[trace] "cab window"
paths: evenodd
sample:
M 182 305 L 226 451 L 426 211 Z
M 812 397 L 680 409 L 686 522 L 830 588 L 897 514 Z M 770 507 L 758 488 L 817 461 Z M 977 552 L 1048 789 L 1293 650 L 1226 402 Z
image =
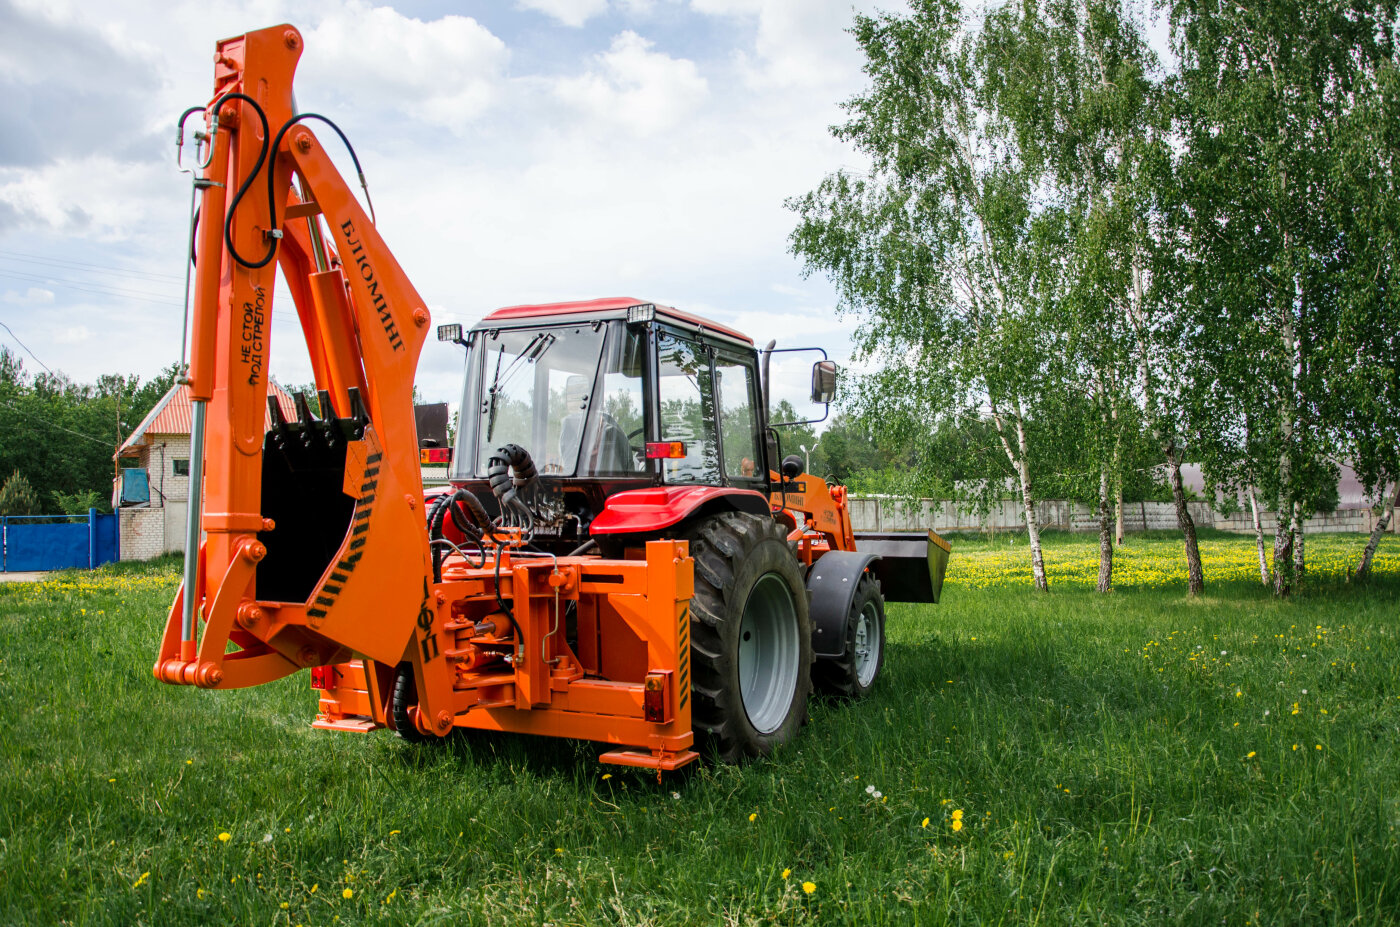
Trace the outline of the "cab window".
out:
M 660 439 L 664 442 L 681 442 L 684 446 L 684 457 L 660 460 L 663 476 L 668 482 L 722 484 L 723 477 L 715 428 L 716 418 L 709 349 L 700 343 L 663 330 L 657 334 L 658 393 L 660 416 Z

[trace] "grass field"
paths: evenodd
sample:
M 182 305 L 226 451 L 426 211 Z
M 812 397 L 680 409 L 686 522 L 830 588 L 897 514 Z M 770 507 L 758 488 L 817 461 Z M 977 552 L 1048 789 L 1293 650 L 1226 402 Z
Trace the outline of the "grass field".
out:
M 1023 545 L 958 540 L 942 605 L 891 608 L 887 670 L 873 698 L 856 705 L 817 704 L 799 741 L 770 761 L 739 768 L 707 766 L 659 785 L 644 774 L 598 766 L 593 745 L 479 735 L 413 748 L 382 732 L 368 738 L 311 731 L 314 702 L 303 675 L 253 691 L 216 693 L 157 685 L 148 673 L 176 578 L 173 566 L 125 567 L 0 587 L 0 924 L 568 924 L 921 923 L 1364 924 L 1400 922 L 1400 544 L 1387 538 L 1374 580 L 1361 589 L 1342 582 L 1365 538 L 1309 538 L 1314 569 L 1301 596 L 1277 603 L 1259 586 L 1250 539 L 1206 537 L 1207 596 L 1187 601 L 1176 539 L 1131 537 L 1113 595 L 1094 594 L 1095 538 L 1050 537 L 1050 595 L 1031 592 Z

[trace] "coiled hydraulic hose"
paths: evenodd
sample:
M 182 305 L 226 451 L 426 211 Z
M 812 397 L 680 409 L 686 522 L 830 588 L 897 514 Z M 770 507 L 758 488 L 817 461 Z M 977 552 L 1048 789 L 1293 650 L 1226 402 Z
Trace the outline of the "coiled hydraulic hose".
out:
M 522 528 L 527 535 L 533 530 L 533 513 L 520 497 L 520 491 L 534 484 L 537 478 L 537 472 L 531 456 L 528 451 L 516 444 L 507 444 L 497 450 L 487 461 L 487 475 L 492 491 L 500 502 L 502 526 Z

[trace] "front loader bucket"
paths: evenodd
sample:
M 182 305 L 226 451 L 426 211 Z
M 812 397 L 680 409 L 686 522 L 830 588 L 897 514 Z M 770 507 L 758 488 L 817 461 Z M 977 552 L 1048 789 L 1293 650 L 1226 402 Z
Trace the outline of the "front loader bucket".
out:
M 938 603 L 950 553 L 949 543 L 931 530 L 926 533 L 855 533 L 857 552 L 879 554 L 879 559 L 871 563 L 870 568 L 879 580 L 885 600 L 893 602 Z

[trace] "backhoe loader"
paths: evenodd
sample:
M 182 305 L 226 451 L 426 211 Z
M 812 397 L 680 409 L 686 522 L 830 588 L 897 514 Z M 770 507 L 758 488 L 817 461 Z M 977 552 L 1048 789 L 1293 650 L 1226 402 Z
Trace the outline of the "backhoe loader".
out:
M 707 748 L 725 762 L 765 755 L 796 736 L 812 689 L 857 699 L 874 687 L 883 663 L 885 601 L 937 602 L 949 548 L 937 535 L 856 535 L 844 489 L 803 471 L 802 458 L 780 454 L 781 426 L 768 420 L 768 366 L 774 352 L 723 325 L 638 298 L 613 298 L 499 309 L 469 328 L 438 327 L 438 343 L 465 347 L 465 373 L 450 489 L 424 494 L 413 410 L 414 373 L 431 326 L 428 310 L 322 145 L 325 138 L 354 149 L 328 118 L 295 110 L 292 87 L 303 36 L 285 24 L 218 42 L 213 100 L 184 114 L 196 119 L 188 373 L 194 423 L 184 580 L 169 613 L 153 675 L 166 683 L 225 690 L 265 683 L 307 668 L 320 700 L 315 727 L 356 733 L 387 727 L 408 741 L 432 741 L 460 728 L 586 739 L 609 745 L 602 761 L 662 771 L 686 765 Z M 275 274 L 289 289 L 315 374 L 319 415 L 301 395 L 292 421 L 272 402 L 263 428 Z M 812 400 L 830 404 L 837 384 L 834 362 L 813 364 Z

